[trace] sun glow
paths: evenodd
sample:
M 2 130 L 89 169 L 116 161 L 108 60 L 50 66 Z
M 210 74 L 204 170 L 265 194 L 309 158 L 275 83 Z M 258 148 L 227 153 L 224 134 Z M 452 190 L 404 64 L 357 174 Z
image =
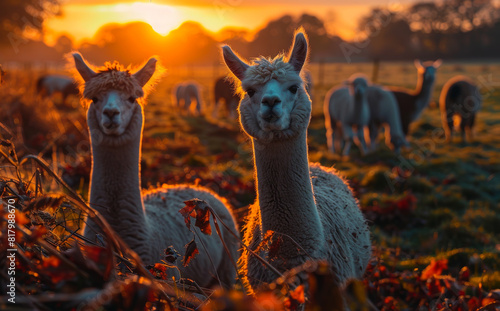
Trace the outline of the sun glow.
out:
M 136 2 L 130 4 L 126 3 L 118 4 L 112 6 L 115 13 L 118 13 L 123 16 L 128 16 L 131 20 L 147 22 L 155 31 L 162 35 L 167 35 L 172 30 L 178 26 L 181 22 L 180 16 L 178 10 L 171 6 L 152 3 Z
M 150 24 L 155 31 L 162 35 L 166 35 L 172 30 L 178 27 L 184 20 L 184 12 L 180 11 L 177 7 L 147 2 L 134 2 L 132 3 L 102 4 L 68 4 L 64 6 L 64 15 L 48 19 L 46 26 L 52 36 L 56 36 L 61 33 L 71 34 L 71 36 L 78 40 L 85 38 L 91 38 L 99 28 L 108 23 L 126 23 L 140 21 Z

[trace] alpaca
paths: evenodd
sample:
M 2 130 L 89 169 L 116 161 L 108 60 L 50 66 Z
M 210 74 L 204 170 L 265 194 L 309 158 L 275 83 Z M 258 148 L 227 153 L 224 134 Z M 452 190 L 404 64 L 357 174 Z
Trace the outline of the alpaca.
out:
M 226 77 L 221 77 L 216 80 L 214 88 L 214 97 L 215 103 L 214 116 L 218 110 L 219 112 L 219 106 L 222 99 L 224 103 L 224 109 L 228 115 L 234 118 L 234 115 L 240 99 L 239 95 L 234 91 L 234 87 L 230 80 Z
M 0 63 L 0 86 L 4 81 L 5 71 L 4 71 L 2 66 Z
M 78 87 L 74 80 L 69 77 L 62 75 L 46 75 L 41 77 L 37 80 L 36 87 L 36 93 L 42 98 L 52 97 L 56 93 L 62 93 L 62 105 L 66 105 L 66 99 L 71 95 L 79 95 Z
M 466 135 L 471 140 L 473 137 L 472 127 L 474 126 L 476 114 L 480 108 L 482 99 L 480 94 L 479 89 L 473 81 L 467 77 L 463 76 L 456 76 L 447 81 L 440 94 L 440 106 L 442 122 L 446 137 L 447 142 L 451 141 L 453 129 L 453 116 L 457 114 L 461 117 L 460 126 L 462 137 L 462 141 L 466 142 Z
M 345 85 L 338 86 L 333 88 L 326 94 L 324 104 L 325 126 L 327 130 L 327 143 L 330 152 L 334 153 L 336 148 L 340 149 L 341 136 L 343 136 L 344 144 L 343 155 L 348 156 L 352 142 L 354 138 L 353 127 L 356 131 L 357 140 L 355 142 L 363 155 L 366 150 L 366 144 L 365 135 L 370 117 L 370 112 L 368 104 L 366 91 L 368 87 L 368 81 L 364 76 L 356 74 L 351 76 Z
M 386 144 L 392 148 L 396 154 L 399 154 L 401 147 L 408 145 L 404 134 L 402 128 L 398 105 L 394 94 L 387 89 L 378 85 L 371 84 L 367 90 L 367 97 L 370 114 L 369 128 L 370 138 L 370 150 L 374 151 L 376 147 L 376 139 L 378 135 L 379 126 L 385 125 L 385 130 Z
M 195 82 L 186 82 L 177 84 L 174 88 L 174 93 L 173 93 L 177 107 L 182 110 L 189 112 L 194 110 L 195 114 L 199 115 L 201 114 L 202 104 L 200 93 L 200 89 L 199 85 Z M 196 106 L 192 109 L 193 99 L 196 103 Z M 181 102 L 183 102 L 184 106 L 181 106 Z
M 313 88 L 313 79 L 311 74 L 309 71 L 305 71 L 305 86 L 307 93 L 308 93 L 311 100 L 312 103 L 313 101 L 313 96 L 312 92 Z
M 205 200 L 217 213 L 230 228 L 237 232 L 236 224 L 226 201 L 207 189 L 195 186 L 183 185 L 165 185 L 158 189 L 149 191 L 141 198 L 140 171 L 141 146 L 143 127 L 145 96 L 151 83 L 147 84 L 156 71 L 156 59 L 152 58 L 139 70 L 133 74 L 116 63 L 112 64 L 108 63 L 97 72 L 90 68 L 79 53 L 73 53 L 75 66 L 79 74 L 84 98 L 93 100 L 87 111 L 87 121 L 91 140 L 92 162 L 89 201 L 90 206 L 99 212 L 109 223 L 115 231 L 140 257 L 147 264 L 153 264 L 164 258 L 164 251 L 169 245 L 180 252 L 194 235 L 187 228 L 179 211 L 184 206 L 183 202 L 195 198 Z M 215 276 L 218 276 L 225 287 L 230 287 L 235 281 L 235 268 L 229 259 L 219 238 L 216 234 L 209 236 L 201 233 L 197 230 L 199 253 L 185 268 L 180 263 L 176 263 L 181 276 L 194 280 L 201 286 L 215 285 Z M 233 257 L 237 258 L 238 243 L 235 237 L 223 230 L 223 238 Z M 83 234 L 94 242 L 100 230 L 93 222 L 88 221 Z M 170 276 L 180 277 L 176 269 L 168 269 Z
M 304 86 L 301 70 L 308 56 L 308 44 L 304 31 L 300 30 L 295 34 L 295 42 L 288 57 L 279 55 L 273 59 L 258 58 L 250 65 L 243 61 L 227 46 L 222 47 L 224 61 L 241 85 L 240 90 L 243 96 L 238 109 L 242 128 L 252 141 L 257 189 L 257 201 L 251 206 L 245 227 L 244 242 L 254 251 L 261 243 L 265 234 L 270 230 L 283 238 L 282 243 L 273 255 L 263 248 L 258 253 L 270 262 L 278 271 L 286 271 L 310 259 L 326 259 L 341 285 L 349 278 L 361 278 L 371 254 L 370 236 L 367 224 L 351 191 L 343 179 L 338 176 L 336 170 L 308 163 L 307 130 L 310 121 L 312 105 Z M 262 282 L 270 283 L 278 277 L 252 255 L 245 251 L 240 258 L 241 270 L 245 282 L 253 293 Z M 299 244 L 305 252 L 299 249 L 295 243 Z
M 409 132 L 409 125 L 418 118 L 425 107 L 429 104 L 432 94 L 434 86 L 436 70 L 441 66 L 442 62 L 439 58 L 438 60 L 424 64 L 419 60 L 415 60 L 414 64 L 417 69 L 418 75 L 416 89 L 412 90 L 396 87 L 389 87 L 395 96 L 398 103 L 402 128 L 406 137 Z

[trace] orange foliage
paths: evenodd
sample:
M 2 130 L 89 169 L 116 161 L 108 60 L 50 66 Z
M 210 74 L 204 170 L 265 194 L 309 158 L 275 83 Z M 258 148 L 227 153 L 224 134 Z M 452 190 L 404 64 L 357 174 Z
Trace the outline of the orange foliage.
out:
M 422 271 L 421 278 L 422 280 L 426 280 L 433 276 L 440 275 L 441 275 L 443 271 L 448 269 L 448 260 L 446 259 L 442 259 L 438 260 L 432 259 L 430 264 Z

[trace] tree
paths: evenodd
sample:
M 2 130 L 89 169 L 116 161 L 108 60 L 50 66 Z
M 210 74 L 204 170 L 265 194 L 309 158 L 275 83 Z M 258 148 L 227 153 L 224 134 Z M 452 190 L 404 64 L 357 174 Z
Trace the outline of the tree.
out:
M 60 7 L 60 0 L 2 0 L 0 7 L 0 45 L 5 46 L 10 44 L 16 50 L 21 43 L 28 41 L 25 36 L 26 32 L 36 35 L 41 35 L 43 28 L 43 22 L 49 17 L 61 14 Z

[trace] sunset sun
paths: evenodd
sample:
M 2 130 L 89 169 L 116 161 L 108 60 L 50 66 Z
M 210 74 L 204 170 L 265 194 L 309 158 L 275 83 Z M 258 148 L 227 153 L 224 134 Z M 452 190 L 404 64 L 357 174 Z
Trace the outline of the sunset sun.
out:
M 178 26 L 180 22 L 179 11 L 171 6 L 152 3 L 136 2 L 129 4 L 118 4 L 114 5 L 114 11 L 120 15 L 129 17 L 131 19 L 139 21 L 143 21 L 151 25 L 154 30 L 161 35 L 165 35 Z

